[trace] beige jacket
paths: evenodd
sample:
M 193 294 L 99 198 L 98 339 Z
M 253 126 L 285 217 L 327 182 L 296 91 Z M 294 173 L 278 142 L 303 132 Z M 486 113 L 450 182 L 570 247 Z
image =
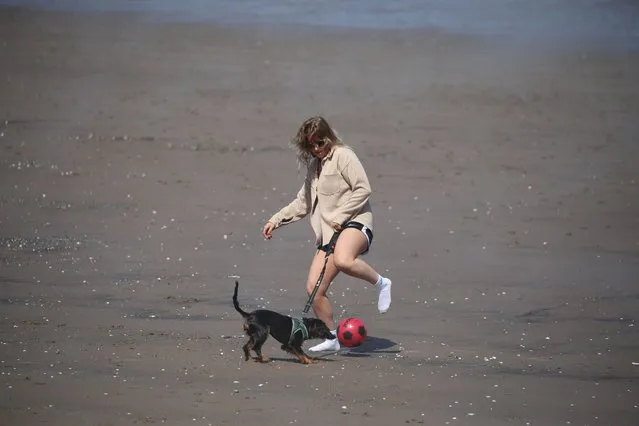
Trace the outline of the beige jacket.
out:
M 371 229 L 373 224 L 372 215 L 369 199 L 371 194 L 371 188 L 365 170 L 353 150 L 347 146 L 342 145 L 334 147 L 322 161 L 321 173 L 318 178 L 318 159 L 314 158 L 309 164 L 305 181 L 293 201 L 270 218 L 269 222 L 273 223 L 276 228 L 301 219 L 310 213 L 310 221 L 316 237 L 315 245 L 328 244 L 334 232 L 333 223 L 343 224 L 351 220 L 359 222 Z

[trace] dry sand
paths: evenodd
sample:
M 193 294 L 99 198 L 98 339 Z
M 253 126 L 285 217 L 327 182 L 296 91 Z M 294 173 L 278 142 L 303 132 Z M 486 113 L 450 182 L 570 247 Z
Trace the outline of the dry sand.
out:
M 397 425 L 635 425 L 639 416 L 639 165 L 639 54 L 575 44 L 550 46 L 513 44 L 501 39 L 463 37 L 429 31 L 365 31 L 212 27 L 200 24 L 148 24 L 136 16 L 119 14 L 81 15 L 1 9 L 0 24 L 0 425 L 105 425 L 156 424 L 185 425 Z M 304 283 L 312 252 L 311 231 L 306 221 L 279 230 L 270 242 L 259 235 L 264 220 L 292 197 L 303 179 L 287 143 L 304 117 L 323 113 L 362 157 L 374 189 L 375 241 L 367 260 L 394 279 L 394 303 L 388 315 L 376 315 L 374 291 L 349 277 L 339 276 L 331 289 L 339 316 L 359 316 L 372 335 L 363 347 L 308 367 L 298 364 L 269 339 L 265 352 L 275 360 L 266 366 L 241 360 L 241 320 L 231 307 L 232 275 L 241 276 L 240 302 L 248 308 L 262 306 L 299 316 L 305 302 Z

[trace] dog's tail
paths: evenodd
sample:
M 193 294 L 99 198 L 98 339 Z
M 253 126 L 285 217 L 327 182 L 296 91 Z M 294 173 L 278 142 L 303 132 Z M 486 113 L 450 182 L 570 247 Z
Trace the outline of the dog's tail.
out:
M 233 297 L 233 304 L 235 309 L 245 318 L 249 316 L 249 314 L 243 310 L 242 309 L 239 304 L 238 299 L 238 291 L 239 283 L 236 279 L 235 283 L 235 287 Z

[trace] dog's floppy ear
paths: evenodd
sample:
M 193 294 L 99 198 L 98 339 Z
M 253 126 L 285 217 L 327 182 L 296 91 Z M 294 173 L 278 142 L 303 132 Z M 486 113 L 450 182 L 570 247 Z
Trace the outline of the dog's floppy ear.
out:
M 331 333 L 329 329 L 325 326 L 323 326 L 327 328 L 326 329 L 322 331 L 322 335 L 320 337 L 322 338 L 331 340 L 335 338 L 336 336 Z
M 314 318 L 303 319 L 306 325 L 310 335 L 316 336 L 316 338 L 334 339 L 335 337 L 330 331 L 326 324 L 322 320 Z

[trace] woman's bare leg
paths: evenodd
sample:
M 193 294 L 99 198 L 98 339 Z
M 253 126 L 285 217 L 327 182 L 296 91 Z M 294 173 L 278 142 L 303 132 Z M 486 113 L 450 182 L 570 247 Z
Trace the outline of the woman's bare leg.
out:
M 335 247 L 334 258 L 334 264 L 337 270 L 345 273 L 349 275 L 366 281 L 373 285 L 377 283 L 379 275 L 368 263 L 359 258 L 359 255 L 367 249 L 368 242 L 365 236 L 360 230 L 352 228 L 346 228 L 340 234 Z
M 330 255 L 326 264 L 326 270 L 319 288 L 317 292 L 312 305 L 315 316 L 325 322 L 331 330 L 335 329 L 332 306 L 326 294 L 331 283 L 337 277 L 338 271 L 333 262 L 333 255 Z M 318 250 L 313 259 L 310 267 L 306 286 L 307 294 L 310 296 L 316 284 L 325 261 L 325 252 Z
M 333 310 L 330 302 L 326 294 L 331 283 L 338 273 L 333 261 L 333 255 L 329 255 L 324 275 L 322 281 L 314 299 L 312 306 L 316 317 L 324 321 L 334 334 L 336 329 L 333 316 Z M 315 255 L 311 264 L 307 281 L 307 295 L 311 294 L 315 286 L 325 261 L 325 252 L 318 250 Z M 326 340 L 308 349 L 312 352 L 340 350 L 340 346 L 337 338 L 330 340 Z
M 340 234 L 335 246 L 334 252 L 328 259 L 324 276 L 312 304 L 316 317 L 324 321 L 330 329 L 335 330 L 335 326 L 332 307 L 326 294 L 331 283 L 340 271 L 344 272 L 349 275 L 366 281 L 375 286 L 378 292 L 378 309 L 381 314 L 389 309 L 391 301 L 391 281 L 377 273 L 369 264 L 358 258 L 360 254 L 366 250 L 368 242 L 363 233 L 359 230 L 351 228 L 346 228 Z M 307 281 L 307 294 L 311 294 L 324 265 L 325 255 L 323 251 L 318 250 L 315 255 L 311 264 Z M 312 351 L 338 350 L 340 346 L 336 339 L 325 341 L 308 349 Z
M 366 281 L 375 286 L 378 292 L 378 310 L 381 314 L 387 312 L 391 303 L 391 280 L 383 277 L 379 274 L 367 263 L 358 257 L 359 255 L 366 250 L 368 241 L 365 236 L 360 230 L 352 228 L 346 228 L 340 234 L 336 243 L 333 260 L 336 269 L 349 275 Z

